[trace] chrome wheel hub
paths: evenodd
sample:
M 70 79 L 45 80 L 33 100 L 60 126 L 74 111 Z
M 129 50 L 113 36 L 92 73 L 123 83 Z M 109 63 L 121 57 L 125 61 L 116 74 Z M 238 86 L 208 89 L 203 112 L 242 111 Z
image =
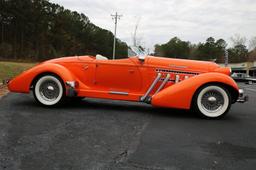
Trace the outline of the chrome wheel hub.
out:
M 42 83 L 39 89 L 40 91 L 40 93 L 43 98 L 48 101 L 52 101 L 54 100 L 59 96 L 60 90 L 57 83 L 53 81 L 46 81 Z
M 211 96 L 211 97 L 208 98 L 208 101 L 211 102 L 216 102 L 217 101 L 216 97 Z
M 48 86 L 47 89 L 53 91 L 54 89 L 54 87 L 52 86 Z
M 209 90 L 211 91 L 207 91 L 202 97 L 202 98 L 201 102 L 204 109 L 208 112 L 216 112 L 218 111 L 223 107 L 224 103 L 224 98 L 222 94 L 218 91 L 214 90 Z

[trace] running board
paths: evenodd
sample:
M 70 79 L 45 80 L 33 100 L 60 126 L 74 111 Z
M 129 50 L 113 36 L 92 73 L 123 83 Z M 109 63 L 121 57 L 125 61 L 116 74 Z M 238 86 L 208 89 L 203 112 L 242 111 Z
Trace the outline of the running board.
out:
M 128 95 L 130 93 L 126 92 L 114 91 L 110 91 L 109 94 L 120 95 Z
M 158 73 L 157 76 L 147 91 L 140 99 L 141 102 L 145 102 L 146 98 L 147 99 L 149 95 L 152 91 L 160 79 L 162 75 L 161 73 Z

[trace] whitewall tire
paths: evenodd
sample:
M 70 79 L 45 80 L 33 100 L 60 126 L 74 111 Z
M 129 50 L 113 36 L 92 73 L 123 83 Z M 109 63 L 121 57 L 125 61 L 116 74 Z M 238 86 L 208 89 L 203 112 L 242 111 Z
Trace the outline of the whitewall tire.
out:
M 56 105 L 60 103 L 64 96 L 64 89 L 61 80 L 56 77 L 52 75 L 45 75 L 37 80 L 34 87 L 33 91 L 35 99 L 40 103 L 47 106 L 52 106 Z
M 197 93 L 193 100 L 194 104 L 194 107 L 197 113 L 198 113 L 202 116 L 208 118 L 218 118 L 222 117 L 229 111 L 231 103 L 231 99 L 229 91 L 224 87 L 216 85 L 209 85 L 202 87 Z

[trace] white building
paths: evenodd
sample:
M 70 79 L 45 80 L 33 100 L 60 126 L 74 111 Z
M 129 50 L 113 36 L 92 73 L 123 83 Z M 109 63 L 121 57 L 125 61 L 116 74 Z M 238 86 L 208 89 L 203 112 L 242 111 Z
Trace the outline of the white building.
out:
M 230 63 L 229 62 L 228 67 L 231 67 L 232 68 L 232 72 L 243 73 L 245 73 L 251 76 L 256 77 L 256 60 L 251 62 L 234 63 Z M 224 64 L 222 63 L 219 65 L 224 66 Z

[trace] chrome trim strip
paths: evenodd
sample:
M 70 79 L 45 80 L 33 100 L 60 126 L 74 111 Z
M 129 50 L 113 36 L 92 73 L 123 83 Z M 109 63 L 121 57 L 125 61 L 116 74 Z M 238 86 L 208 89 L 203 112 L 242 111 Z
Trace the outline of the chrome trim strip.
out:
M 162 91 L 162 89 L 166 84 L 169 80 L 170 76 L 170 74 L 167 74 L 166 78 L 164 79 L 162 83 L 159 87 L 155 93 L 156 95 L 161 89 Z
M 157 68 L 156 71 L 157 72 L 171 73 L 178 74 L 184 74 L 193 75 L 197 75 L 200 73 L 195 72 L 181 71 L 177 70 L 173 70 L 165 69 Z
M 168 66 L 176 68 L 183 68 L 181 69 L 188 68 L 188 66 L 185 66 L 175 65 L 172 64 Z
M 175 75 L 175 83 L 178 83 L 180 80 L 180 76 L 179 75 Z
M 114 91 L 110 91 L 109 94 L 122 95 L 128 95 L 129 93 L 128 92 L 124 92 Z
M 161 73 L 158 73 L 157 76 L 147 91 L 140 99 L 141 101 L 145 101 L 145 100 L 153 89 L 157 83 L 160 79 L 162 75 Z

